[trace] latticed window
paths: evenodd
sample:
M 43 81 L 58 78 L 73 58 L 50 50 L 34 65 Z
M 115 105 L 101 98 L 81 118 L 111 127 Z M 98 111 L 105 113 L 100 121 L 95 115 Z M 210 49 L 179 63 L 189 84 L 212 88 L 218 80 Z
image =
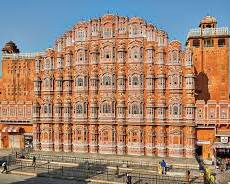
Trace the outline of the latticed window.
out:
M 80 63 L 85 61 L 85 55 L 84 51 L 79 51 L 78 54 L 78 62 L 80 62 Z
M 148 51 L 147 49 L 147 58 L 150 62 L 153 58 L 153 50 L 149 49 Z
M 79 77 L 77 79 L 77 86 L 80 86 L 78 87 L 83 86 L 83 79 Z
M 40 70 L 40 60 L 36 60 L 35 64 L 35 68 L 38 73 Z
M 61 109 L 62 109 L 60 105 L 58 105 L 57 107 L 56 105 L 55 111 L 57 114 L 61 114 Z
M 130 104 L 129 107 L 129 114 L 134 114 L 134 115 L 138 114 L 142 114 L 143 110 L 142 104 L 140 103 L 141 104 L 137 103 L 132 103 L 134 104 Z
M 63 59 L 60 57 L 58 57 L 57 60 L 57 68 L 62 68 L 63 64 Z
M 51 104 L 45 104 L 44 107 L 44 112 L 45 114 L 50 113 L 51 113 Z
M 108 38 L 112 37 L 112 28 L 104 28 L 103 35 L 104 38 Z
M 174 105 L 173 108 L 173 115 L 178 115 L 179 113 L 179 109 L 177 105 Z
M 77 104 L 76 107 L 76 113 L 78 114 L 82 114 L 83 112 L 83 108 L 82 104 Z
M 133 76 L 132 79 L 132 85 L 135 86 L 139 85 L 139 80 L 137 76 Z
M 104 113 L 111 113 L 111 105 L 107 102 L 103 103 L 103 104 L 102 108 L 103 106 L 102 111 Z
M 78 31 L 77 34 L 78 41 L 84 41 L 85 39 L 85 31 L 81 29 L 81 30 Z
M 178 52 L 174 50 L 173 52 L 172 50 L 172 60 L 174 63 L 178 62 Z
M 82 139 L 82 134 L 81 130 L 78 130 L 77 128 L 76 133 L 76 140 L 81 141 Z
M 108 131 L 103 131 L 102 134 L 102 141 L 108 141 L 109 139 L 109 135 Z
M 103 85 L 107 86 L 110 85 L 111 85 L 111 77 L 107 75 L 103 76 Z
M 132 28 L 132 34 L 134 35 L 138 35 L 139 33 L 139 29 L 137 25 L 133 25 Z
M 139 106 L 137 104 L 133 104 L 132 107 L 132 114 L 139 114 Z
M 220 114 L 220 118 L 222 119 L 226 119 L 227 117 L 227 107 L 226 109 L 222 108 L 221 107 Z
M 51 69 L 51 58 L 46 58 L 45 61 L 45 65 L 44 69 L 47 70 Z
M 135 142 L 133 143 L 138 142 L 138 138 L 139 134 L 137 131 L 133 131 L 129 133 L 129 142 Z

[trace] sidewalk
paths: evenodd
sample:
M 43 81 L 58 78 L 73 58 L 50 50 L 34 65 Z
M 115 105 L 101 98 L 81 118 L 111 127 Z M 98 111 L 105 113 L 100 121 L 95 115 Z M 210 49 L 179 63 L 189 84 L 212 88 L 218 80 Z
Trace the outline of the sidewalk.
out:
M 84 159 L 100 161 L 106 161 L 112 163 L 123 163 L 127 162 L 134 163 L 142 165 L 151 165 L 155 166 L 159 164 L 158 163 L 164 159 L 165 160 L 167 164 L 180 168 L 199 169 L 199 165 L 196 159 L 194 158 L 171 158 L 167 157 L 163 158 L 158 157 L 142 156 L 133 156 L 127 155 L 127 156 L 103 154 L 82 153 L 76 153 L 70 152 L 72 153 L 58 152 L 49 152 L 35 151 L 37 152 L 33 152 L 29 155 L 32 157 L 34 155 L 38 157 L 39 155 L 44 156 L 49 156 L 50 159 L 57 157 L 61 158 L 64 157 L 64 162 L 68 162 L 68 159 L 71 160 L 71 158 L 75 157 L 79 159 Z

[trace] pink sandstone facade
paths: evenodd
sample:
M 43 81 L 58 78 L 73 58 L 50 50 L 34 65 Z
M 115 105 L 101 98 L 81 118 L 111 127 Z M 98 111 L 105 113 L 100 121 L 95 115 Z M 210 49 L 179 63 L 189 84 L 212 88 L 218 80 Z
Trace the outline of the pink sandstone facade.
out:
M 22 119 L 30 118 L 24 127 L 20 126 L 24 132 L 29 131 L 33 134 L 33 150 L 55 151 L 128 155 L 138 155 L 180 157 L 194 157 L 197 140 L 204 141 L 208 139 L 216 141 L 216 134 L 206 129 L 207 122 L 214 122 L 214 130 L 218 129 L 217 119 L 210 120 L 210 116 L 205 115 L 200 118 L 201 108 L 204 113 L 208 112 L 206 106 L 215 105 L 216 112 L 223 113 L 222 107 L 225 107 L 226 113 L 223 130 L 229 132 L 229 101 L 228 90 L 219 100 L 219 94 L 214 94 L 210 91 L 211 99 L 204 98 L 206 92 L 200 79 L 198 75 L 200 71 L 199 53 L 201 49 L 193 45 L 194 34 L 190 32 L 187 41 L 187 48 L 183 50 L 180 42 L 176 40 L 169 40 L 166 32 L 157 28 L 138 17 L 129 18 L 108 14 L 96 19 L 78 23 L 57 40 L 53 48 L 47 49 L 45 53 L 25 54 L 18 53 L 15 49 L 13 53 L 3 49 L 3 68 L 9 63 L 19 63 L 25 61 L 30 64 L 26 69 L 30 73 L 33 84 L 29 80 L 21 84 L 28 87 L 24 90 L 29 96 L 16 96 L 15 81 L 10 86 L 7 79 L 13 76 L 12 72 L 3 70 L 3 78 L 8 89 L 12 88 L 15 93 L 4 95 L 4 88 L 0 89 L 1 105 L 5 108 L 13 104 L 15 109 L 15 119 L 19 118 L 18 113 L 22 103 L 31 110 L 31 114 L 24 109 Z M 19 125 L 11 126 L 1 123 L 0 130 L 5 137 L 12 135 L 13 131 L 9 127 L 14 127 Z M 201 25 L 208 25 L 206 16 Z M 206 155 L 209 148 L 204 146 L 203 151 Z M 2 123 L 8 118 L 1 115 Z M 209 72 L 207 77 L 213 77 L 214 73 Z M 217 79 L 221 73 L 215 73 Z M 226 84 L 226 90 L 229 85 L 227 79 Z M 3 139 L 1 139 L 1 147 L 3 147 Z M 207 86 L 212 88 L 213 83 Z M 228 63 L 229 59 L 222 61 Z M 21 135 L 19 129 L 17 134 Z
M 95 19 L 88 22 L 80 22 L 58 39 L 54 48 L 47 50 L 45 57 L 37 57 L 35 63 L 35 74 L 34 89 L 35 94 L 33 122 L 34 134 L 34 149 L 48 151 L 83 152 L 113 154 L 146 155 L 181 157 L 192 157 L 194 152 L 195 137 L 194 122 L 195 107 L 194 88 L 194 77 L 191 54 L 188 49 L 185 53 L 181 49 L 181 44 L 177 41 L 169 41 L 165 32 L 137 17 L 130 18 L 110 15 L 105 15 L 99 19 Z

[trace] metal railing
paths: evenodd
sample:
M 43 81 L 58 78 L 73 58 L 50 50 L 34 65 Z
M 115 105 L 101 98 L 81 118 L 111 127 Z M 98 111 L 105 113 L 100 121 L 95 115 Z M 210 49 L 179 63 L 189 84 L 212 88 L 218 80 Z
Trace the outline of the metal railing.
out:
M 185 177 L 167 176 L 163 175 L 151 174 L 152 175 L 139 172 L 132 172 L 121 170 L 117 172 L 116 170 L 107 168 L 106 165 L 94 164 L 90 164 L 86 162 L 74 167 L 55 165 L 49 162 L 37 163 L 36 167 L 31 165 L 30 161 L 15 160 L 17 161 L 11 162 L 10 169 L 9 171 L 18 170 L 25 172 L 33 172 L 38 174 L 38 176 L 44 176 L 60 178 L 65 178 L 83 181 L 92 180 L 100 180 L 124 183 L 126 182 L 126 174 L 128 173 L 131 177 L 132 183 L 141 184 L 174 184 L 172 183 L 179 184 L 183 184 L 188 183 Z M 190 183 L 199 184 L 203 183 L 203 181 L 197 181 L 195 177 L 190 177 Z
M 224 35 L 229 35 L 229 31 L 228 27 L 222 27 L 218 28 L 210 28 L 200 29 L 202 28 L 190 29 L 190 31 L 188 33 L 187 38 L 192 37 L 205 36 Z
M 45 57 L 43 56 L 45 56 L 45 52 L 37 52 L 33 53 L 15 53 L 11 54 L 5 53 L 2 54 L 2 59 L 33 59 L 37 56 Z

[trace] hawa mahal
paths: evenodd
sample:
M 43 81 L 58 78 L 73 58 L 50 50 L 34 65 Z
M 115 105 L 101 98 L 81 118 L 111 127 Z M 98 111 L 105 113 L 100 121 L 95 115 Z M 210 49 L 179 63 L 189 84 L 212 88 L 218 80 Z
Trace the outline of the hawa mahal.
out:
M 14 42 L 7 42 L 2 50 L 2 76 L 0 80 L 0 148 L 31 148 L 35 150 L 109 154 L 181 157 L 193 157 L 196 152 L 206 158 L 216 155 L 218 150 L 228 150 L 230 133 L 229 127 L 230 117 L 229 90 L 230 90 L 229 41 L 228 27 L 216 28 L 217 22 L 214 17 L 207 16 L 202 19 L 198 28 L 189 30 L 185 50 L 178 40 L 169 40 L 166 32 L 138 17 L 129 18 L 110 14 L 107 14 L 99 18 L 77 23 L 56 40 L 54 46 L 43 52 L 33 53 L 21 53 Z

